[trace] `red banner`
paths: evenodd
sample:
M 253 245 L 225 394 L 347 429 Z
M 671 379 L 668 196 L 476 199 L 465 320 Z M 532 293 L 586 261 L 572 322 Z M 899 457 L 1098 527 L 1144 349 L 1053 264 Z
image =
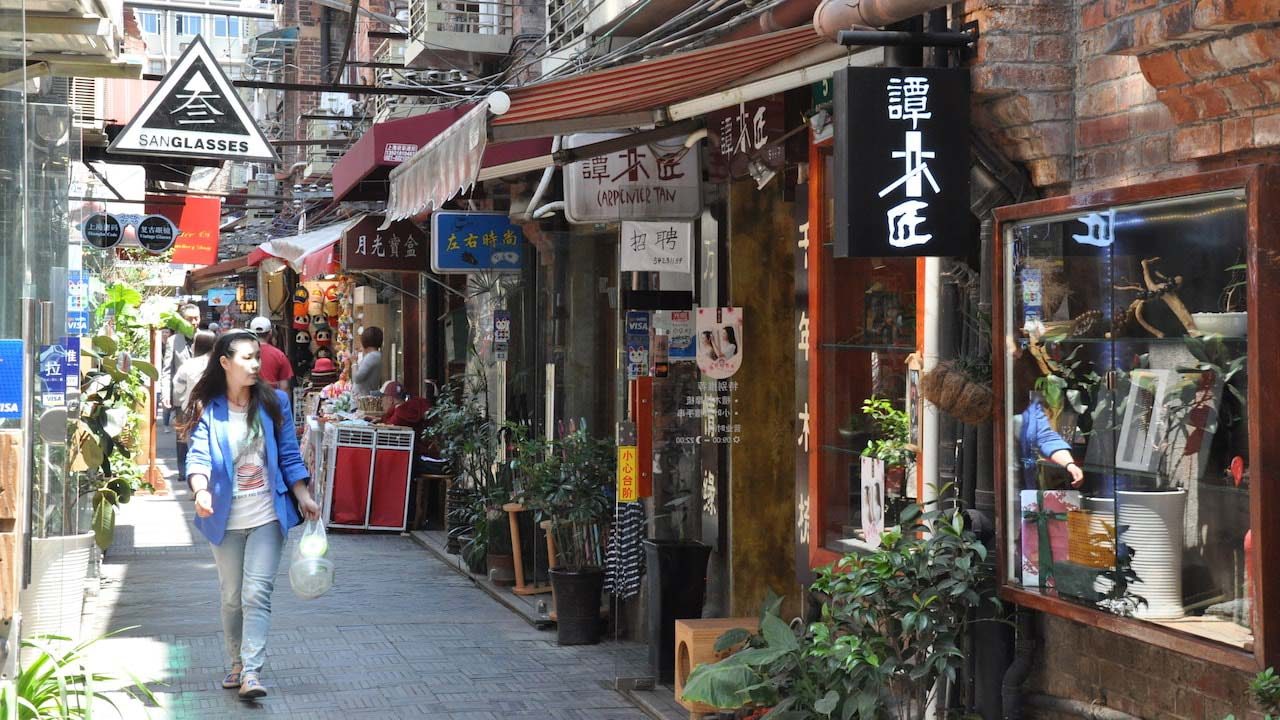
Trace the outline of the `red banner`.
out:
M 178 227 L 179 234 L 174 245 L 173 264 L 211 265 L 217 262 L 221 208 L 220 198 L 200 197 L 174 197 L 147 195 L 147 213 L 164 215 Z

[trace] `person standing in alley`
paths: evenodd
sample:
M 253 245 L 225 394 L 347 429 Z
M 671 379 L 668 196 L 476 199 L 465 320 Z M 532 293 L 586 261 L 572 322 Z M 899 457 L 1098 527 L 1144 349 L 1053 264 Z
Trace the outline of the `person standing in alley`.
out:
M 359 335 L 362 352 L 360 358 L 353 371 L 351 380 L 353 396 L 370 395 L 382 386 L 382 358 L 381 349 L 383 342 L 383 330 L 378 327 L 367 327 Z
M 288 531 L 305 517 L 318 520 L 321 510 L 309 491 L 310 476 L 300 454 L 287 395 L 259 378 L 261 344 L 254 333 L 233 330 L 217 338 L 204 373 L 192 390 L 188 405 L 190 412 L 179 432 L 189 444 L 186 475 L 195 505 L 197 528 L 211 544 L 220 585 L 222 621 L 231 668 L 222 681 L 223 688 L 239 688 L 240 698 L 253 699 L 267 695 L 260 677 L 265 658 L 274 583 Z
M 271 343 L 272 325 L 269 319 L 263 316 L 257 316 L 250 323 L 250 329 L 257 337 L 260 343 L 261 351 L 261 366 L 260 375 L 265 382 L 275 388 L 289 393 L 290 381 L 294 375 L 292 364 L 284 353 Z
M 172 403 L 176 410 L 176 422 L 178 427 L 182 427 L 187 417 L 185 412 L 192 389 L 204 373 L 216 338 L 215 334 L 205 329 L 196 332 L 191 344 L 192 356 L 181 365 L 173 379 L 173 394 Z M 186 478 L 185 467 L 188 445 L 180 435 L 176 442 L 179 477 Z
M 180 412 L 183 406 L 177 402 L 173 389 L 173 382 L 179 369 L 192 355 L 190 347 L 195 331 L 199 329 L 200 311 L 196 304 L 186 303 L 178 307 L 178 314 L 190 329 L 189 333 L 179 331 L 175 332 L 167 339 L 162 347 L 161 384 L 166 396 L 166 411 Z

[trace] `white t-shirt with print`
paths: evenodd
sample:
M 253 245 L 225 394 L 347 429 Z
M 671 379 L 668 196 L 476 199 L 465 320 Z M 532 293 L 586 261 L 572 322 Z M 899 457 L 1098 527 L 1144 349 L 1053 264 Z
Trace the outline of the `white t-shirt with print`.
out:
M 262 427 L 251 435 L 245 412 L 229 411 L 228 442 L 234 460 L 233 497 L 227 525 L 228 530 L 256 528 L 276 520 L 272 492 L 265 467 L 266 458 Z

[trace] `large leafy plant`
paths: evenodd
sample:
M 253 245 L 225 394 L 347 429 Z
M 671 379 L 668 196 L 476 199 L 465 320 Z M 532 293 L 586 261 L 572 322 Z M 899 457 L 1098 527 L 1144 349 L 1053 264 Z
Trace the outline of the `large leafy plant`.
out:
M 483 402 L 484 395 L 482 380 L 477 377 L 462 377 L 453 381 L 441 392 L 428 416 L 427 434 L 430 441 L 447 461 L 453 487 L 466 491 L 466 500 L 451 513 L 450 520 L 456 533 L 470 537 L 464 548 L 464 558 L 473 570 L 480 571 L 489 543 L 490 529 L 499 523 L 490 523 L 491 515 L 508 497 L 497 477 L 498 436 L 496 424 L 489 416 Z
M 148 348 L 146 330 L 137 319 L 136 311 L 142 300 L 141 295 L 131 288 L 114 285 L 107 288 L 105 300 L 98 305 L 96 312 L 99 325 L 108 327 L 112 333 L 93 337 L 88 347 L 83 348 L 80 411 L 72 432 L 72 470 L 82 473 L 81 494 L 92 493 L 93 528 L 97 545 L 104 550 L 113 542 L 116 510 L 140 489 L 152 490 L 135 461 L 147 397 L 147 383 L 158 379 L 160 373 L 150 363 L 132 358 L 135 354 L 143 355 Z
M 517 499 L 533 510 L 540 521 L 549 521 L 555 542 L 558 567 L 572 571 L 601 565 L 600 549 L 604 526 L 613 509 L 612 489 L 616 462 L 614 445 L 610 441 L 593 437 L 582 428 L 559 439 L 553 440 L 525 437 L 518 443 L 513 465 L 522 480 Z
M 721 638 L 719 650 L 746 641 L 746 648 L 721 662 L 696 668 L 686 684 L 685 698 L 721 707 L 736 707 L 745 704 L 774 707 L 766 718 L 781 720 L 816 718 L 875 720 L 888 716 L 901 720 L 920 719 L 938 678 L 954 682 L 963 660 L 962 643 L 971 610 L 985 602 L 986 549 L 965 526 L 964 516 L 957 507 L 920 512 L 916 505 L 903 512 L 902 530 L 886 531 L 876 552 L 849 555 L 821 571 L 812 589 L 825 598 L 820 619 L 798 636 L 783 635 L 778 618 L 763 617 L 760 635 L 732 631 Z
M 97 703 L 108 705 L 116 710 L 117 716 L 124 717 L 119 708 L 105 690 L 119 680 L 116 676 L 91 670 L 85 660 L 86 651 L 102 637 L 72 645 L 70 638 L 53 635 L 45 635 L 24 639 L 21 645 L 36 651 L 34 658 L 25 664 L 19 676 L 0 684 L 0 717 L 16 720 L 91 720 L 93 707 Z M 132 684 L 121 689 L 129 697 L 140 700 L 144 698 L 155 705 L 156 698 L 148 687 L 126 670 Z M 133 628 L 125 628 L 115 632 L 122 632 Z

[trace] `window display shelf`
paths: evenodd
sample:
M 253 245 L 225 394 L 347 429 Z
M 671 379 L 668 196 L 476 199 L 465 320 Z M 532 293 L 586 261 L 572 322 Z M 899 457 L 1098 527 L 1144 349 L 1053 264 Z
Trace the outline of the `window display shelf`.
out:
M 822 343 L 819 348 L 830 350 L 847 350 L 890 353 L 906 355 L 915 352 L 915 348 L 908 346 L 873 344 L 837 343 Z
M 1207 341 L 1212 338 L 1223 342 L 1244 343 L 1249 339 L 1245 336 L 1227 336 L 1206 334 L 1197 338 L 1193 338 L 1184 336 L 1159 338 L 1153 337 L 1131 337 L 1127 336 L 1110 338 L 1081 336 L 1072 336 L 1062 337 L 1050 335 L 1045 335 L 1042 339 L 1045 344 L 1095 344 L 1100 345 L 1125 343 L 1125 344 L 1170 345 L 1184 345 L 1193 340 Z
M 860 450 L 855 450 L 848 448 L 825 444 L 821 446 L 822 450 L 853 456 L 859 456 L 862 454 Z

